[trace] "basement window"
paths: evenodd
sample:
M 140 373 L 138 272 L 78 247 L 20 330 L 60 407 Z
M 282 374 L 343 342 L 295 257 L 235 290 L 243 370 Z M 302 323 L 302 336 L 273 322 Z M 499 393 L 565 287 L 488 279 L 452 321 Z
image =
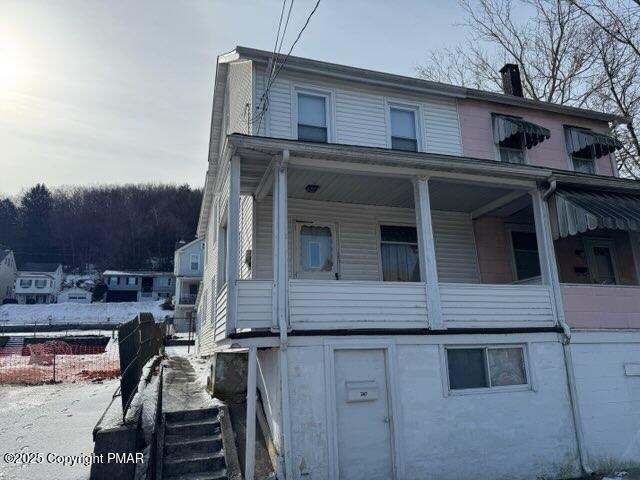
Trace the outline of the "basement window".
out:
M 515 387 L 528 386 L 528 380 L 524 346 L 499 346 L 465 347 L 446 347 L 446 358 L 449 388 L 450 391 L 473 391 L 509 389 Z

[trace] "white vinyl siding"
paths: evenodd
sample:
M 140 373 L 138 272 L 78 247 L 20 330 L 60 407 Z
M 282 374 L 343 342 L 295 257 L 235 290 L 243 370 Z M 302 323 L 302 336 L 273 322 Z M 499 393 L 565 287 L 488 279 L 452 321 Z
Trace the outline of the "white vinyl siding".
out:
M 389 133 L 388 117 L 385 105 L 387 99 L 405 101 L 420 108 L 421 117 L 417 123 L 421 130 L 418 134 L 419 139 L 424 140 L 424 145 L 420 145 L 420 151 L 453 155 L 462 155 L 462 148 L 456 100 L 452 98 L 447 98 L 428 95 L 408 95 L 399 97 L 396 90 L 360 86 L 345 81 L 327 80 L 320 78 L 282 72 L 272 86 L 269 97 L 268 123 L 270 128 L 262 134 L 273 137 L 293 139 L 295 128 L 294 96 L 297 88 L 320 89 L 331 91 L 334 105 L 330 110 L 330 115 L 334 115 L 334 134 L 329 136 L 337 143 L 384 148 L 387 147 Z M 255 98 L 259 99 L 264 87 L 264 73 L 259 70 L 256 74 L 256 93 Z
M 340 280 L 381 281 L 380 256 L 380 224 L 415 225 L 415 215 L 412 209 L 290 199 L 288 203 L 289 217 L 289 250 L 291 256 L 292 240 L 292 221 L 297 219 L 305 221 L 322 221 L 336 224 L 338 248 L 338 271 Z M 472 223 L 469 215 L 464 213 L 436 211 L 432 213 L 436 244 L 436 252 L 440 281 L 447 282 L 462 282 L 475 283 L 480 281 L 478 272 Z M 270 197 L 256 204 L 256 240 L 254 260 L 253 278 L 264 279 L 272 278 L 271 220 L 272 210 L 271 198 Z
M 242 195 L 240 201 L 240 219 L 239 262 L 239 279 L 246 279 L 251 278 L 251 267 L 245 262 L 247 250 L 252 250 L 253 224 L 253 197 L 248 195 Z
M 229 118 L 228 129 L 228 133 L 249 133 L 249 117 L 252 110 L 252 74 L 253 70 L 251 61 L 241 61 L 229 64 L 228 81 L 228 89 L 229 95 L 228 114 Z

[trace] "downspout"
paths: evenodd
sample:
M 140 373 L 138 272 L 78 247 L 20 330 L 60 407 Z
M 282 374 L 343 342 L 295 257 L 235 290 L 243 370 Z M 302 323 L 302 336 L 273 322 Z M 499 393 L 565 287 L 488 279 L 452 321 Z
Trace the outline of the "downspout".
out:
M 563 310 L 558 312 L 558 322 L 562 329 L 562 344 L 563 356 L 568 387 L 569 399 L 571 407 L 575 431 L 576 441 L 582 471 L 587 475 L 592 475 L 594 471 L 589 464 L 588 457 L 586 453 L 584 435 L 582 427 L 582 421 L 578 398 L 574 367 L 571 349 L 571 331 L 569 325 L 566 323 Z M 557 190 L 557 180 L 552 176 L 548 178 L 549 188 L 542 193 L 543 205 L 546 205 L 546 200 Z M 550 246 L 553 252 L 553 240 Z

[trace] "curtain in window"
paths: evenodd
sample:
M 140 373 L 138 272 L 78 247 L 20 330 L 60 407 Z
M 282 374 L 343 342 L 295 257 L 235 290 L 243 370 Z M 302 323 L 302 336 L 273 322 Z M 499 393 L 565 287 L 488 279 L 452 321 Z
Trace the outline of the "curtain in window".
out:
M 496 348 L 494 349 L 489 349 L 489 366 L 491 382 L 491 386 L 497 386 L 520 385 L 527 383 L 524 361 L 523 348 Z
M 418 258 L 418 249 L 416 245 L 400 244 L 388 244 L 382 243 L 381 248 L 383 279 L 385 281 L 392 281 L 415 282 L 420 281 L 420 276 Z
M 300 229 L 300 238 L 299 242 L 300 254 L 300 266 L 302 271 L 314 271 L 331 272 L 333 268 L 332 235 L 330 227 L 303 225 Z

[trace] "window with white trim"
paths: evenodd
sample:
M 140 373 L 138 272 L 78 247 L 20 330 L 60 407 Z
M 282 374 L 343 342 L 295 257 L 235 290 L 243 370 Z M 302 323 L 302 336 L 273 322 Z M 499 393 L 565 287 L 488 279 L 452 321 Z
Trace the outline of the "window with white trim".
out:
M 46 287 L 47 285 L 47 280 L 37 279 L 35 281 L 35 287 L 41 289 Z
M 500 159 L 503 162 L 521 164 L 526 164 L 525 143 L 524 133 L 518 132 L 497 143 Z M 511 117 L 507 115 L 500 115 L 500 117 L 515 118 L 521 118 L 519 117 Z
M 328 95 L 308 93 L 309 92 L 297 92 L 297 134 L 298 140 L 325 143 L 329 142 L 328 119 Z
M 529 384 L 527 371 L 525 350 L 524 346 L 499 345 L 501 346 L 474 346 L 446 347 L 446 357 L 449 391 L 493 389 L 500 389 L 508 387 L 525 386 Z
M 190 270 L 193 271 L 198 271 L 200 267 L 200 255 L 198 254 L 190 254 Z
M 136 285 L 137 283 L 137 277 L 127 277 L 127 285 Z
M 389 108 L 390 136 L 390 145 L 392 149 L 418 152 L 418 145 L 417 110 L 411 107 L 391 106 Z
M 417 232 L 416 227 L 412 226 L 380 225 L 380 245 L 382 277 L 383 281 L 420 282 L 420 276 L 418 254 Z
M 20 282 L 20 287 L 25 288 L 31 287 L 32 283 L 32 280 L 28 279 L 21 279 Z

